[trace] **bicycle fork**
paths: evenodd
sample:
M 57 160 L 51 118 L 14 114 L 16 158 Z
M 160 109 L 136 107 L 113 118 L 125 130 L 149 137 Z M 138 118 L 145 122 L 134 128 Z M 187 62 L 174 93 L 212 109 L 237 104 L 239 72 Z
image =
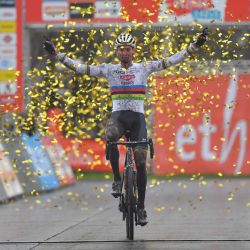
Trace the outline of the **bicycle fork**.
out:
M 135 215 L 135 225 L 138 225 L 137 208 L 138 203 L 137 198 L 137 185 L 136 176 L 136 172 L 137 171 L 133 170 L 133 174 L 134 198 L 133 204 L 134 204 L 133 210 Z M 123 219 L 124 221 L 126 217 L 127 207 L 125 205 L 125 199 L 124 194 L 123 191 L 119 199 L 119 207 L 118 205 L 119 211 L 123 213 Z M 122 182 L 122 188 L 127 188 L 127 185 L 126 178 L 123 177 Z

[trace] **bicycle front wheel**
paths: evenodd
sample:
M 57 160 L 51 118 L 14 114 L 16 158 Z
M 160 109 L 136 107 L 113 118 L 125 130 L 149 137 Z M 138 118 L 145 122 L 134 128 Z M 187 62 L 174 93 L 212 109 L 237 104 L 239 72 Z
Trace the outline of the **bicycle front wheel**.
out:
M 126 226 L 127 238 L 131 240 L 135 239 L 134 238 L 134 205 L 135 207 L 134 200 L 134 196 L 133 177 L 133 171 L 132 167 L 129 167 L 126 169 L 127 171 L 126 175 L 127 177 L 126 197 L 127 208 L 126 215 Z

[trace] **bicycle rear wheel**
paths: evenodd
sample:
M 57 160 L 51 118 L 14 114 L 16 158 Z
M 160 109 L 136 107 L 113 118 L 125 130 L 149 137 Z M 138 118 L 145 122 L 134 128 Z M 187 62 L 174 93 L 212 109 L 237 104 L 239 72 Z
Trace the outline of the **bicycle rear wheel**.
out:
M 134 200 L 134 196 L 133 177 L 133 171 L 132 167 L 129 167 L 125 170 L 127 170 L 126 175 L 127 180 L 126 193 L 126 201 L 127 205 L 126 218 L 126 226 L 127 238 L 131 240 L 135 239 L 134 238 L 134 205 L 135 207 Z

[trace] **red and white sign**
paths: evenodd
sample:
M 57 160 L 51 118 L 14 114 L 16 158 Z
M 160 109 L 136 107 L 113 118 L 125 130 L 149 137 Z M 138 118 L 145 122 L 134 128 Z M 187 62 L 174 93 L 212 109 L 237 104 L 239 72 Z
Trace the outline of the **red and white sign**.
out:
M 239 173 L 250 174 L 250 148 L 249 144 L 250 132 L 249 126 L 250 122 L 250 115 L 247 108 L 250 106 L 250 74 L 241 74 L 233 76 L 226 75 L 211 77 L 194 77 L 190 80 L 184 78 L 171 78 L 165 79 L 157 78 L 157 89 L 158 95 L 162 95 L 166 97 L 165 102 L 162 100 L 156 103 L 154 110 L 155 148 L 156 154 L 154 171 L 159 174 L 176 173 L 199 173 L 214 174 L 221 173 L 230 175 Z
M 157 85 L 156 94 L 160 99 L 155 101 L 154 108 L 154 132 L 155 158 L 153 171 L 157 174 L 181 173 L 190 174 L 200 173 L 203 174 L 216 174 L 220 173 L 230 175 L 234 175 L 240 173 L 250 175 L 250 148 L 248 138 L 250 138 L 250 115 L 247 108 L 250 106 L 250 74 L 236 74 L 232 75 L 205 76 L 156 78 Z M 69 158 L 70 165 L 75 169 L 82 169 L 92 171 L 111 171 L 110 165 L 105 159 L 105 141 L 87 140 L 76 141 L 63 137 L 59 127 L 62 111 L 53 110 L 48 114 L 50 131 L 56 136 L 56 142 L 62 145 Z M 122 167 L 125 153 L 123 148 L 120 164 Z
M 184 1 L 182 0 L 165 0 L 160 8 L 160 13 L 158 19 L 159 21 L 176 22 L 186 22 L 184 23 L 192 22 L 196 20 L 200 22 L 209 22 L 213 20 L 222 22 L 225 21 L 224 18 L 225 8 L 226 4 L 226 0 L 195 0 L 197 1 L 189 0 Z
M 16 33 L 10 32 L 1 32 L 0 35 L 0 45 L 3 46 L 15 46 L 16 44 Z
M 70 18 L 66 9 L 66 5 L 70 2 L 79 3 L 94 3 L 95 9 L 95 14 L 91 19 L 92 22 L 104 22 L 108 23 L 112 21 L 117 22 L 133 21 L 138 22 L 154 22 L 154 23 L 163 21 L 174 22 L 189 23 L 197 20 L 202 23 L 210 23 L 211 21 L 228 22 L 249 22 L 250 16 L 249 0 L 241 0 L 239 1 L 233 0 L 155 0 L 139 1 L 141 0 L 125 0 L 115 1 L 87 0 L 89 1 L 78 0 L 58 1 L 26 0 L 26 17 L 27 23 L 41 23 L 49 21 L 53 21 L 57 22 L 64 21 L 70 21 Z M 75 22 L 84 22 L 84 19 L 79 19 Z M 90 21 L 86 19 L 85 22 Z

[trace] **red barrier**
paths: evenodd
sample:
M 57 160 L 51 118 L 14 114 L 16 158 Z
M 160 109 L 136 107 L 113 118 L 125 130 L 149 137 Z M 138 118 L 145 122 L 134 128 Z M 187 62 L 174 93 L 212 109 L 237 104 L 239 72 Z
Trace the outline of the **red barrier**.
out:
M 156 156 L 154 170 L 157 174 L 180 173 L 214 173 L 235 174 L 240 172 L 243 174 L 250 174 L 250 149 L 248 139 L 250 135 L 249 130 L 250 115 L 247 107 L 250 106 L 250 74 L 232 76 L 226 75 L 211 77 L 176 78 L 172 77 L 167 79 L 157 78 L 157 91 L 161 98 L 161 100 L 155 103 L 154 112 L 155 146 Z
M 78 170 L 79 169 L 89 171 L 103 171 L 108 172 L 112 170 L 110 166 L 109 161 L 106 161 L 105 147 L 105 141 L 98 139 L 86 139 L 80 140 L 68 138 L 65 138 L 62 134 L 59 128 L 60 126 L 60 114 L 63 112 L 59 109 L 55 109 L 50 111 L 48 114 L 48 118 L 49 122 L 48 123 L 50 130 L 55 136 L 55 143 L 59 143 L 64 149 L 68 157 L 69 163 L 74 170 Z M 125 147 L 120 147 L 120 160 L 121 172 L 123 168 L 123 164 L 125 157 Z
M 237 21 L 249 22 L 250 18 L 250 1 L 248 0 L 242 0 L 238 2 L 239 1 L 231 0 L 227 0 L 227 3 L 225 9 L 225 20 L 226 22 Z M 240 3 L 240 7 L 239 5 Z

